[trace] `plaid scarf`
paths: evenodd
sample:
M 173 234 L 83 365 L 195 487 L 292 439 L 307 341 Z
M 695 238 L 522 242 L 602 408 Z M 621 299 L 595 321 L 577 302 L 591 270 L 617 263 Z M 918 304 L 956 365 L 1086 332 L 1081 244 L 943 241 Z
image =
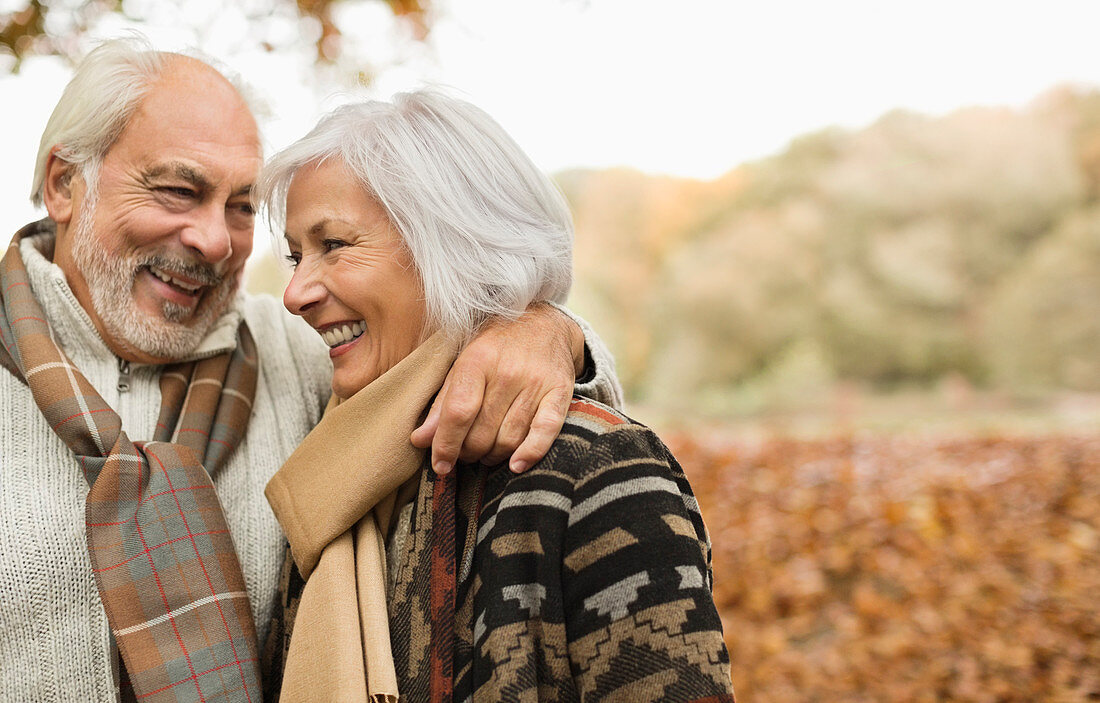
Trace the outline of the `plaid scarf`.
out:
M 43 416 L 73 453 L 90 487 L 85 514 L 88 548 L 100 595 L 136 699 L 146 701 L 261 701 L 255 628 L 239 562 L 210 474 L 216 473 L 243 437 L 250 415 L 257 377 L 256 349 L 247 327 L 241 323 L 236 350 L 211 358 L 164 367 L 160 380 L 162 404 L 153 442 L 132 442 L 122 430 L 120 419 L 57 345 L 30 287 L 18 243 L 33 232 L 33 225 L 16 234 L 0 264 L 0 363 L 28 385 Z

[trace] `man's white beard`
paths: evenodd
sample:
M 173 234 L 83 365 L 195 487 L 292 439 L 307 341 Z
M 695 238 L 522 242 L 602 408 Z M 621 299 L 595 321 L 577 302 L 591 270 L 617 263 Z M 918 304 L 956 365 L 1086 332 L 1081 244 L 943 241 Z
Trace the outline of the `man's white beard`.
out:
M 89 289 L 94 307 L 108 334 L 115 340 L 151 356 L 168 359 L 181 359 L 195 350 L 215 322 L 225 310 L 237 286 L 237 274 L 217 275 L 213 266 L 197 261 L 182 260 L 177 256 L 156 252 L 120 258 L 98 244 L 92 225 L 95 209 L 95 196 L 91 192 L 74 224 L 72 255 Z M 194 310 L 165 300 L 161 302 L 160 315 L 151 314 L 138 307 L 133 298 L 133 286 L 137 275 L 151 264 L 167 272 L 179 274 L 210 286 L 204 293 Z

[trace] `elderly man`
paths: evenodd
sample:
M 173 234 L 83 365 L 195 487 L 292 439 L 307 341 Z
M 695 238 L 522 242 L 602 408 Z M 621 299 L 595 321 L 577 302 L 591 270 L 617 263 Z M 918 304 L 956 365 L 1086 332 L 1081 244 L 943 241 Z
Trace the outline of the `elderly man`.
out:
M 238 294 L 238 279 L 253 242 L 251 187 L 262 160 L 258 129 L 246 102 L 231 82 L 202 61 L 116 41 L 98 48 L 80 65 L 45 128 L 31 196 L 49 215 L 17 233 L 0 264 L 0 385 L 0 415 L 8 424 L 0 436 L 0 700 L 260 700 L 255 661 L 270 615 L 284 539 L 262 495 L 265 483 L 319 418 L 330 388 L 327 348 L 313 330 L 286 314 L 275 300 Z M 603 401 L 619 400 L 606 353 L 597 343 L 584 348 L 579 329 L 550 307 L 514 324 L 494 327 L 472 342 L 414 441 L 432 444 L 442 472 L 458 459 L 500 461 L 513 450 L 512 467 L 519 471 L 541 456 L 560 426 L 575 375 L 587 356 L 590 380 L 578 390 Z M 543 344 L 548 333 L 561 340 L 556 349 Z

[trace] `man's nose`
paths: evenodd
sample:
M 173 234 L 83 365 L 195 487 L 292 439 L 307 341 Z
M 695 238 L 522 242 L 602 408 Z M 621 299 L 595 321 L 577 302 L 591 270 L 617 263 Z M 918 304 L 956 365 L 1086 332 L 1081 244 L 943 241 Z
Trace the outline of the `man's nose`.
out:
M 320 282 L 316 266 L 309 260 L 304 259 L 296 267 L 289 283 L 284 291 L 283 302 L 286 309 L 293 314 L 301 316 L 321 301 L 327 292 L 324 285 Z
M 181 244 L 198 253 L 205 262 L 212 264 L 219 264 L 230 258 L 233 252 L 231 235 L 225 214 L 221 209 L 213 208 L 207 208 L 208 212 L 202 217 L 183 230 L 181 237 Z

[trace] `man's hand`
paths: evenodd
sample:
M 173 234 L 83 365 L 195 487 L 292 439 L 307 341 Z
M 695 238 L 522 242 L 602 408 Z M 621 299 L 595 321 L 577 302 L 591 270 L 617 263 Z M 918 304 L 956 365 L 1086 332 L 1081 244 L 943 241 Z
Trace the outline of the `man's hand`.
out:
M 457 358 L 423 424 L 412 433 L 411 442 L 422 449 L 431 445 L 433 468 L 439 475 L 450 472 L 457 460 L 495 465 L 511 456 L 510 469 L 519 474 L 542 458 L 561 430 L 577 377 L 584 369 L 584 335 L 574 322 L 547 303 L 534 303 L 518 321 L 490 322 L 467 346 Z

